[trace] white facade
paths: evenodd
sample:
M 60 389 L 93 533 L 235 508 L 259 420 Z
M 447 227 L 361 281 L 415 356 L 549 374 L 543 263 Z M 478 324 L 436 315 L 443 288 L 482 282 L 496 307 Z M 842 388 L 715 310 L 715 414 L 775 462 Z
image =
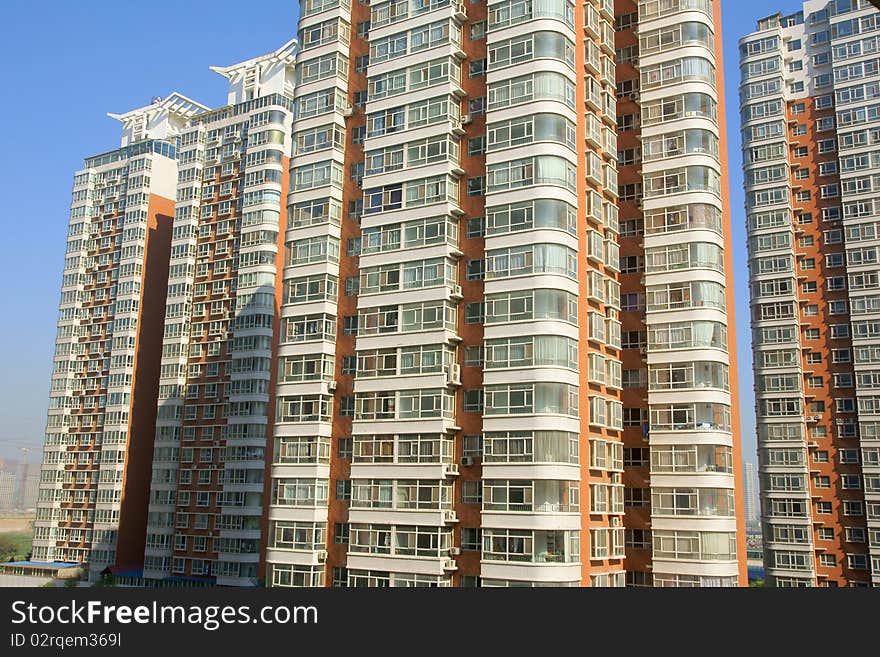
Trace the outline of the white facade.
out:
M 722 213 L 722 182 L 715 47 L 720 37 L 713 24 L 713 3 L 708 0 L 672 2 L 639 1 L 639 51 L 645 267 L 648 379 L 651 469 L 651 531 L 653 539 L 653 574 L 655 586 L 736 586 L 738 578 L 733 442 L 727 332 L 725 250 Z

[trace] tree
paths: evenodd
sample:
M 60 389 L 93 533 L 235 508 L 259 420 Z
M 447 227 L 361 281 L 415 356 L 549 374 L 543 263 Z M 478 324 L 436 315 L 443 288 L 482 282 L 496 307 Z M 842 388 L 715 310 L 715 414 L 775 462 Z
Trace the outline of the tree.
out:
M 12 561 L 16 555 L 17 551 L 17 546 L 15 542 L 6 537 L 0 536 L 0 560 L 5 561 Z

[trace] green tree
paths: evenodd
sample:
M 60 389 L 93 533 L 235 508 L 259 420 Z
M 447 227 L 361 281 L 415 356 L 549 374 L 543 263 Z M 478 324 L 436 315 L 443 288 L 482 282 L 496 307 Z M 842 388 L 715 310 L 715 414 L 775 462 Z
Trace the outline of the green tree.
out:
M 8 561 L 13 560 L 17 553 L 17 544 L 9 538 L 0 535 L 0 561 Z

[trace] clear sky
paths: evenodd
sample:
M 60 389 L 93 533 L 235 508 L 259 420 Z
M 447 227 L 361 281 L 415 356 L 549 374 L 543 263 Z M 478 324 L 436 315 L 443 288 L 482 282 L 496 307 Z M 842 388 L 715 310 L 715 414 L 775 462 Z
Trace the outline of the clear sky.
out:
M 106 117 L 106 112 L 122 112 L 148 104 L 151 98 L 177 91 L 213 108 L 225 103 L 226 80 L 208 70 L 209 65 L 228 65 L 275 49 L 295 34 L 298 6 L 294 0 L 280 0 L 261 4 L 258 11 L 240 0 L 215 0 L 208 5 L 190 0 L 111 1 L 93 0 L 37 2 L 33 0 L 1 0 L 0 5 L 0 59 L 6 63 L 0 108 L 4 129 L 0 131 L 0 185 L 3 191 L 3 238 L 0 242 L 0 342 L 3 352 L 3 369 L 0 378 L 0 457 L 15 457 L 19 445 L 39 450 L 44 429 L 72 176 L 86 157 L 118 147 L 120 124 Z M 723 0 L 723 10 L 731 198 L 736 286 L 744 459 L 755 461 L 753 400 L 738 103 L 739 75 L 736 39 L 755 28 L 756 20 L 777 10 L 788 13 L 800 7 L 797 0 L 785 0 L 769 6 L 756 0 Z

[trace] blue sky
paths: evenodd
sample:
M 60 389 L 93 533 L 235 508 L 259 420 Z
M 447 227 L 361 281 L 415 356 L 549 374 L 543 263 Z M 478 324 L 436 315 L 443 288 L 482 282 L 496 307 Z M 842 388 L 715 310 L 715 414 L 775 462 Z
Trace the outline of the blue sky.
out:
M 207 66 L 229 64 L 273 50 L 296 33 L 297 2 L 287 0 L 261 5 L 261 11 L 242 11 L 242 0 L 213 0 L 207 13 L 205 3 L 188 0 L 154 0 L 144 3 L 97 0 L 38 2 L 31 0 L 4 0 L 0 5 L 0 60 L 7 62 L 0 108 L 2 115 L 0 174 L 5 202 L 4 240 L 0 241 L 0 332 L 4 366 L 0 384 L 0 457 L 15 457 L 17 444 L 39 449 L 44 428 L 72 175 L 85 157 L 118 147 L 119 124 L 105 116 L 107 112 L 121 112 L 150 103 L 151 97 L 177 91 L 209 106 L 225 104 L 226 83 Z M 725 0 L 723 18 L 730 158 L 730 184 L 736 276 L 742 422 L 745 460 L 754 460 L 754 425 L 747 282 L 737 91 L 739 79 L 736 39 L 754 28 L 756 20 L 773 11 L 755 0 Z M 801 3 L 789 0 L 773 5 L 784 13 L 796 10 Z

